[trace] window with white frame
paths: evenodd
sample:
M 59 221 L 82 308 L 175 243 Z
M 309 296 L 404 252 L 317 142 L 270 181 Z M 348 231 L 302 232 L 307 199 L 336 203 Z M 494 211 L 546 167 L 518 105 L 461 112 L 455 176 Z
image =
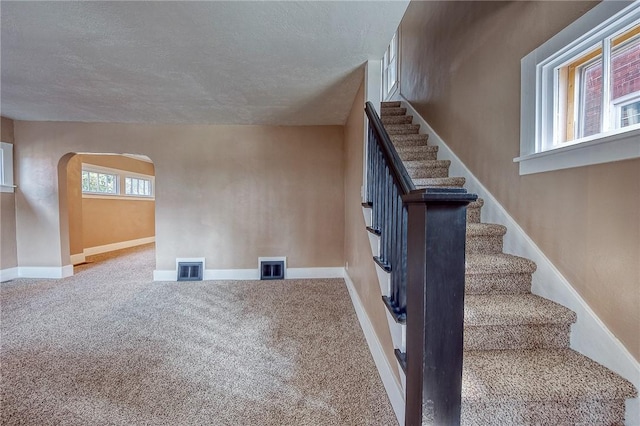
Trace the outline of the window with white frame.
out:
M 603 2 L 522 60 L 521 120 L 521 156 L 513 160 L 520 163 L 520 174 L 526 174 L 640 157 L 640 2 Z
M 9 143 L 4 142 L 0 142 L 0 187 L 2 192 L 14 192 L 13 161 L 13 145 Z
M 144 178 L 138 177 L 125 177 L 125 195 L 152 196 L 152 186 L 151 179 Z
M 97 194 L 114 195 L 119 194 L 119 184 L 118 174 L 82 168 L 82 189 L 83 193 Z
M 83 164 L 82 171 L 81 181 L 83 196 L 90 198 L 106 196 L 108 197 L 145 198 L 154 199 L 154 176 L 122 170 L 88 164 Z
M 393 94 L 397 87 L 398 81 L 398 62 L 397 58 L 398 52 L 398 31 L 396 31 L 383 57 L 383 74 L 382 78 L 383 88 L 383 99 L 388 99 Z

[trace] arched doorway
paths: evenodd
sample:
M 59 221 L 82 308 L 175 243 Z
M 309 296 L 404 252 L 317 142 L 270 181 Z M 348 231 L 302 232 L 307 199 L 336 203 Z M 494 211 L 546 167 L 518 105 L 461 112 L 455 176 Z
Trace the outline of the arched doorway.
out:
M 90 256 L 155 242 L 155 168 L 151 159 L 145 155 L 82 152 L 66 154 L 59 162 L 60 226 L 63 263 L 77 265 L 85 262 L 86 258 Z M 65 262 L 67 255 L 69 260 Z

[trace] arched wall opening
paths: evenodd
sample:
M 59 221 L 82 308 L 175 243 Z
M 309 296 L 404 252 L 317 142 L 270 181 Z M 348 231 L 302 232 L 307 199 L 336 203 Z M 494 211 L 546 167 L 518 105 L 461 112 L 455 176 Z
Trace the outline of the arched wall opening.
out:
M 61 243 L 62 263 L 76 265 L 83 263 L 88 256 L 155 242 L 155 165 L 148 156 L 128 154 L 79 152 L 64 155 L 58 164 Z M 110 193 L 100 193 L 93 186 L 98 180 L 103 181 L 106 176 L 112 176 L 109 188 L 114 191 Z

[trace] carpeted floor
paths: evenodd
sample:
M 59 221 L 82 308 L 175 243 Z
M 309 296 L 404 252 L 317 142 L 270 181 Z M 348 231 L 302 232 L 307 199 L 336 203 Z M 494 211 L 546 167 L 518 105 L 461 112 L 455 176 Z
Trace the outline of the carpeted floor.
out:
M 16 280 L 0 284 L 0 317 L 1 421 L 3 425 L 202 425 L 397 425 L 342 280 L 151 282 L 155 253 L 152 245 L 93 258 L 90 264 L 76 267 L 75 276 L 62 280 Z

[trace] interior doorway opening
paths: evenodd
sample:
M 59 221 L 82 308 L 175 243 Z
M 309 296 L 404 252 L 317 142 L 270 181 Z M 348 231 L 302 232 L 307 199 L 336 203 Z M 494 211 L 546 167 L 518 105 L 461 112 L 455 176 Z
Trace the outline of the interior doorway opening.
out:
M 79 152 L 65 155 L 59 165 L 60 203 L 60 215 L 62 235 L 68 237 L 68 245 L 63 240 L 62 254 L 64 258 L 68 252 L 69 260 L 64 264 L 79 265 L 85 263 L 87 257 L 148 244 L 155 243 L 155 168 L 151 159 L 145 155 Z

